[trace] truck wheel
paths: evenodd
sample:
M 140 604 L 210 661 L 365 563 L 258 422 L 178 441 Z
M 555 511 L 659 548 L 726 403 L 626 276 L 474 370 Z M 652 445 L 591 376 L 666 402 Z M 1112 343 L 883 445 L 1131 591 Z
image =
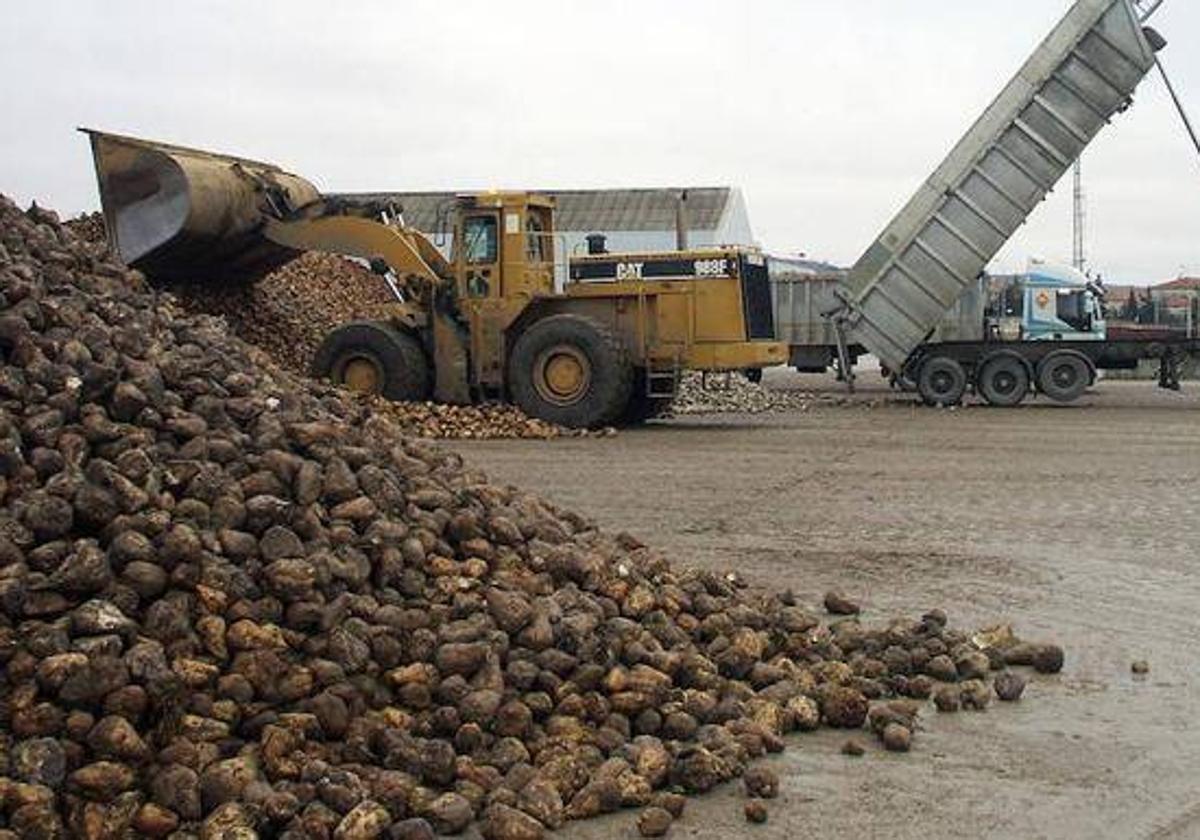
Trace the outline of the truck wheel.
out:
M 328 335 L 317 350 L 311 368 L 313 377 L 327 379 L 360 393 L 377 394 L 394 401 L 420 401 L 428 398 L 431 385 L 431 371 L 424 352 L 416 337 L 385 322 L 362 321 L 347 324 L 337 328 Z
M 634 371 L 623 343 L 605 326 L 585 316 L 562 314 L 548 317 L 532 325 L 516 341 L 509 360 L 510 391 L 517 405 L 529 415 L 570 428 L 589 428 L 619 422 L 631 400 Z
M 979 392 L 990 405 L 1000 407 L 1012 407 L 1018 405 L 1025 397 L 1029 390 L 1030 378 L 1027 370 L 1022 360 L 1012 355 L 1004 354 L 992 358 L 984 363 L 977 378 L 977 385 Z
M 1041 392 L 1053 400 L 1064 403 L 1071 402 L 1080 398 L 1092 382 L 1092 373 L 1090 365 L 1083 357 L 1076 353 L 1059 351 L 1051 354 L 1044 359 L 1039 367 L 1038 378 L 1038 385 Z
M 917 384 L 918 390 L 926 405 L 944 407 L 955 405 L 961 401 L 966 389 L 967 377 L 961 365 L 954 359 L 944 356 L 937 356 L 928 360 L 921 366 Z

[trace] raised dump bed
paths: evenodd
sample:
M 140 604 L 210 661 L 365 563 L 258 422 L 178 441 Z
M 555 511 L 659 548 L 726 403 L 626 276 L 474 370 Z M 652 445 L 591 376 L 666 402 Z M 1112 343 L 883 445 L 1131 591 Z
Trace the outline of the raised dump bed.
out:
M 901 370 L 914 350 L 921 345 L 965 291 L 974 287 L 981 272 L 1113 116 L 1126 108 L 1136 87 L 1154 65 L 1154 49 L 1129 0 L 1078 0 L 947 158 L 851 269 L 841 296 L 847 343 L 865 346 L 893 370 Z

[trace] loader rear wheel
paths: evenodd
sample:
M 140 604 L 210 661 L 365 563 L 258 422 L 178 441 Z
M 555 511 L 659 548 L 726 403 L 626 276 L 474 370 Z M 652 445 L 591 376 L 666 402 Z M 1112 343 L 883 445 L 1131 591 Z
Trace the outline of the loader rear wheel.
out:
M 977 385 L 979 392 L 990 405 L 1000 407 L 1012 407 L 1018 405 L 1028 393 L 1030 384 L 1029 374 L 1022 360 L 1012 355 L 1005 354 L 994 357 L 985 363 L 978 374 Z
M 584 316 L 564 314 L 547 317 L 528 328 L 516 341 L 509 360 L 509 377 L 511 393 L 516 404 L 529 415 L 570 428 L 588 428 L 620 422 L 633 392 L 633 368 L 623 343 L 604 325 Z
M 318 378 L 325 378 L 356 392 L 380 395 L 392 401 L 420 401 L 428 399 L 431 386 L 431 373 L 428 361 L 418 340 L 412 334 L 397 329 L 387 322 L 361 321 L 343 325 L 330 333 L 317 350 L 312 365 L 312 374 Z
M 1092 381 L 1092 373 L 1088 362 L 1081 356 L 1072 352 L 1054 352 L 1044 359 L 1039 367 L 1038 384 L 1040 391 L 1054 401 L 1065 403 L 1071 402 L 1082 396 Z
M 917 384 L 918 391 L 925 403 L 931 406 L 946 407 L 956 405 L 962 400 L 967 384 L 967 377 L 961 365 L 955 360 L 946 356 L 937 356 L 928 360 L 921 366 Z

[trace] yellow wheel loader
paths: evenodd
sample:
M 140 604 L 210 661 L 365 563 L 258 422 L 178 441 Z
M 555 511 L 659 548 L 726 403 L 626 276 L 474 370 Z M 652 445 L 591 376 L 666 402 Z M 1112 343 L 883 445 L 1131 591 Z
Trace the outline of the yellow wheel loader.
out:
M 443 215 L 452 246 L 448 260 L 426 235 L 405 225 L 399 208 L 348 206 L 323 198 L 313 185 L 270 164 L 89 130 L 104 216 L 111 244 L 124 261 L 156 281 L 252 282 L 305 251 L 324 251 L 362 259 L 386 282 L 396 300 L 388 320 L 354 322 L 333 330 L 315 355 L 312 372 L 348 387 L 398 400 L 434 400 L 458 404 L 492 400 L 512 401 L 532 416 L 573 428 L 638 422 L 662 410 L 675 395 L 681 372 L 758 370 L 787 361 L 787 346 L 776 341 L 765 259 L 754 250 L 718 248 L 681 252 L 630 254 L 593 253 L 571 257 L 556 232 L 552 200 L 524 192 L 494 192 L 459 196 Z

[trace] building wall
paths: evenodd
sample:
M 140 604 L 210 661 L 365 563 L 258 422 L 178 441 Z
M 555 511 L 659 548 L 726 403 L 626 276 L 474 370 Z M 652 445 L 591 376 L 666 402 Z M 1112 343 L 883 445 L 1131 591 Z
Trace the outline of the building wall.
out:
M 607 237 L 607 250 L 615 252 L 656 252 L 676 250 L 676 230 L 665 231 L 560 231 L 564 236 L 570 254 L 586 253 L 586 236 L 592 233 L 602 233 Z M 701 248 L 711 246 L 724 245 L 751 244 L 746 241 L 729 240 L 714 230 L 691 229 L 687 232 L 688 248 Z
M 752 231 L 747 207 L 742 192 L 739 188 L 733 188 L 719 224 L 713 232 L 713 242 L 704 244 L 719 244 L 751 246 L 757 244 Z

